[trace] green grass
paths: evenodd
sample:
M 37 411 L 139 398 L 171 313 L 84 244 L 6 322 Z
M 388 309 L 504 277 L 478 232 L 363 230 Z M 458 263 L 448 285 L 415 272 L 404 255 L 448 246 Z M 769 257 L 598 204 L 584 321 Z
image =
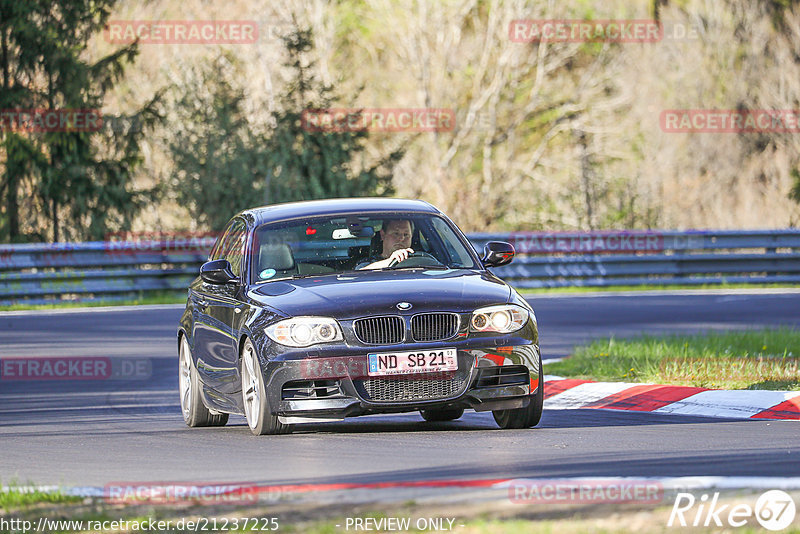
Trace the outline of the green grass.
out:
M 19 303 L 11 305 L 0 306 L 0 311 L 42 310 L 53 309 L 61 309 L 91 307 L 164 304 L 177 304 L 186 302 L 186 291 L 158 291 L 156 292 L 141 293 L 137 296 L 122 300 L 102 300 L 80 301 L 64 301 L 46 304 L 31 304 Z
M 545 502 L 513 507 L 502 506 L 503 496 L 498 496 L 500 502 L 460 500 L 448 502 L 444 509 L 440 503 L 383 503 L 381 511 L 376 511 L 373 504 L 342 503 L 337 505 L 308 502 L 270 504 L 258 503 L 252 506 L 226 505 L 215 506 L 155 505 L 140 506 L 136 505 L 123 506 L 105 503 L 102 499 L 92 498 L 85 499 L 36 492 L 28 494 L 31 506 L 19 506 L 19 495 L 9 504 L 0 504 L 0 513 L 3 517 L 27 520 L 35 526 L 40 516 L 55 521 L 83 522 L 83 528 L 93 528 L 86 521 L 120 521 L 130 523 L 126 532 L 143 531 L 130 526 L 133 522 L 169 521 L 170 532 L 176 532 L 180 521 L 192 521 L 199 526 L 201 517 L 207 520 L 206 526 L 210 528 L 215 517 L 220 525 L 225 524 L 225 518 L 278 518 L 279 532 L 294 534 L 337 534 L 345 531 L 346 518 L 408 518 L 411 532 L 435 532 L 435 530 L 420 531 L 415 528 L 417 518 L 450 518 L 454 520 L 452 532 L 467 534 L 554 534 L 582 534 L 588 532 L 628 533 L 642 531 L 642 525 L 665 525 L 671 511 L 670 499 L 653 506 L 612 502 L 577 506 L 569 503 Z M 739 502 L 754 502 L 758 495 L 755 489 L 743 494 L 741 489 L 722 495 L 726 507 Z M 248 520 L 246 529 L 241 521 L 237 531 L 230 522 L 228 532 L 264 532 L 258 529 L 252 531 L 253 521 Z M 748 525 L 735 531 L 746 533 L 762 531 L 751 517 Z M 58 534 L 77 531 L 63 524 L 61 529 L 47 531 Z M 790 534 L 800 534 L 795 526 L 784 531 Z M 122 531 L 108 528 L 107 534 Z M 0 534 L 11 532 L 0 527 Z M 793 498 L 797 499 L 797 492 L 793 492 Z M 721 515 L 722 522 L 728 516 Z
M 605 381 L 651 382 L 662 384 L 688 385 L 712 388 L 733 389 L 800 390 L 800 331 L 787 328 L 776 329 L 711 333 L 700 335 L 677 335 L 665 337 L 645 337 L 628 340 L 609 339 L 596 341 L 588 345 L 577 348 L 571 357 L 547 366 L 547 373 L 560 376 Z
M 51 492 L 47 492 L 14 486 L 12 485 L 4 491 L 0 489 L 0 509 L 6 510 L 20 508 L 42 503 L 73 503 L 81 501 L 80 497 L 69 496 L 64 494 L 59 490 Z
M 707 284 L 693 285 L 689 284 L 669 285 L 662 285 L 652 284 L 629 286 L 631 285 L 610 286 L 596 287 L 580 286 L 553 288 L 516 288 L 519 293 L 523 294 L 559 294 L 629 291 L 645 291 L 694 290 L 723 289 L 751 289 L 770 288 L 793 289 L 800 288 L 799 284 L 740 284 Z M 514 282 L 510 282 L 512 286 Z

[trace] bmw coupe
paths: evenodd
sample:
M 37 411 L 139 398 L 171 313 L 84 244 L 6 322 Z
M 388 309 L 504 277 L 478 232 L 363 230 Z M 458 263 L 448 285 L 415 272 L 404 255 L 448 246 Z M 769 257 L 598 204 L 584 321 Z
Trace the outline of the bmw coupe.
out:
M 415 200 L 362 198 L 287 203 L 246 210 L 234 216 L 217 240 L 206 263 L 188 289 L 188 300 L 177 331 L 180 401 L 184 420 L 190 427 L 226 425 L 229 414 L 243 415 L 255 435 L 289 433 L 295 424 L 340 420 L 351 416 L 419 411 L 425 421 L 448 421 L 460 418 L 466 409 L 491 412 L 500 429 L 527 428 L 538 425 L 543 409 L 543 378 L 535 312 L 515 290 L 488 269 L 512 262 L 515 250 L 508 242 L 488 242 L 481 257 L 453 222 L 429 203 Z

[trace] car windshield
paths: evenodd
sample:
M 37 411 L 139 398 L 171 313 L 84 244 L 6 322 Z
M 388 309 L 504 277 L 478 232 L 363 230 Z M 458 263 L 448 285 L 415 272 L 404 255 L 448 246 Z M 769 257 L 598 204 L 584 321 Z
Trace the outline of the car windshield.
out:
M 255 230 L 251 266 L 251 280 L 256 283 L 288 278 L 338 273 L 357 270 L 376 269 L 372 264 L 388 257 L 391 252 L 400 248 L 411 248 L 414 252 L 404 261 L 380 268 L 397 269 L 423 268 L 428 269 L 474 269 L 478 267 L 474 255 L 444 218 L 434 215 L 399 213 L 376 214 L 318 217 L 263 225 Z

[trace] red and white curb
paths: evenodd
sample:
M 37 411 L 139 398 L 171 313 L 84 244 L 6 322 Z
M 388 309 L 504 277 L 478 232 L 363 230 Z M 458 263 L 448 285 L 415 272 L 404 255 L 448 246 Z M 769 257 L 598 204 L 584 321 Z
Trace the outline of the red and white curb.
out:
M 800 420 L 800 391 L 726 390 L 718 390 L 696 387 L 617 382 L 597 382 L 553 376 L 545 376 L 545 409 L 602 409 L 741 419 L 773 419 Z

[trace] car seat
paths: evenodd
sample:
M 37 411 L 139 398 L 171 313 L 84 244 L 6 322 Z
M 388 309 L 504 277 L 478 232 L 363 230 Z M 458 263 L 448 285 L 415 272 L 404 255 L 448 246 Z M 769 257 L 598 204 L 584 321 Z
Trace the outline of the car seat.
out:
M 381 254 L 383 250 L 383 241 L 380 232 L 375 232 L 371 239 L 368 253 L 366 258 L 371 258 Z
M 261 278 L 260 273 L 270 269 L 276 272 L 267 278 L 276 277 L 289 276 L 297 273 L 297 265 L 290 247 L 286 244 L 272 244 L 269 243 L 261 245 L 259 250 L 258 269 L 257 275 Z

